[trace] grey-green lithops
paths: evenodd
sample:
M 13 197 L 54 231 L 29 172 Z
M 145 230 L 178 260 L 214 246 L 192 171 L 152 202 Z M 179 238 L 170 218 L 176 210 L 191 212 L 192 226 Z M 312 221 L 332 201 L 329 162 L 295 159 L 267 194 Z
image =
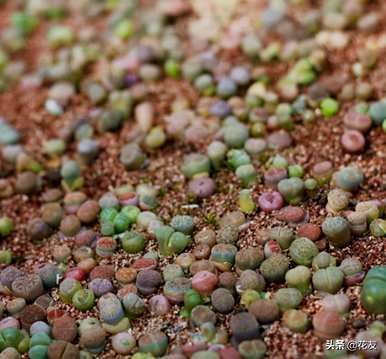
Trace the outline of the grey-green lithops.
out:
M 291 244 L 289 250 L 290 255 L 293 261 L 297 264 L 306 266 L 310 266 L 314 257 L 318 254 L 319 251 L 315 244 L 309 238 L 301 237 L 294 240 Z
M 321 291 L 333 294 L 339 291 L 343 285 L 344 275 L 340 269 L 336 267 L 326 267 L 328 268 L 318 270 L 313 274 L 312 281 L 314 288 Z
M 325 219 L 322 225 L 322 229 L 323 233 L 327 236 L 330 243 L 334 246 L 340 248 L 347 246 L 351 241 L 351 233 L 349 224 L 347 220 L 342 217 L 339 216 L 335 217 L 329 217 Z

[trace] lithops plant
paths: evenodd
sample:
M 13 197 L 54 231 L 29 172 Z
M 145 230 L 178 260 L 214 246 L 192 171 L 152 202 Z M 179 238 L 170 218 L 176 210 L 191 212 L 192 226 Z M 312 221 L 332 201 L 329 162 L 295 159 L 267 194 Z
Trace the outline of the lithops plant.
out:
M 289 261 L 288 257 L 282 254 L 278 254 L 270 257 L 264 260 L 261 265 L 260 268 L 261 273 L 265 279 L 271 282 L 281 282 L 284 280 L 285 274 L 289 269 L 289 265 L 290 261 Z
M 275 240 L 280 246 L 283 250 L 288 249 L 295 238 L 294 232 L 291 228 L 283 226 L 278 226 L 270 228 L 266 231 L 266 235 L 268 239 Z
M 347 314 L 349 312 L 351 304 L 349 297 L 345 294 L 341 293 L 340 294 L 330 295 L 325 296 L 321 301 L 321 306 L 322 304 L 323 309 L 337 312 L 343 315 Z
M 230 268 L 234 265 L 237 252 L 237 247 L 231 244 L 217 244 L 212 248 L 211 252 L 210 259 L 215 265 L 219 270 L 225 271 L 230 270 Z
M 235 260 L 235 265 L 237 269 L 242 270 L 253 269 L 257 269 L 264 259 L 264 255 L 263 250 L 259 247 L 247 247 L 239 250 L 236 255 Z
M 315 270 L 326 268 L 330 266 L 336 266 L 337 260 L 336 262 L 336 258 L 327 252 L 324 251 L 319 253 L 315 256 L 312 261 L 312 268 Z
M 374 220 L 379 218 L 382 214 L 378 204 L 376 201 L 363 201 L 356 204 L 355 209 L 356 212 L 364 213 L 369 224 Z
M 284 312 L 283 317 L 283 321 L 284 325 L 294 332 L 300 333 L 304 333 L 309 329 L 310 325 L 310 320 L 306 313 L 300 310 L 293 309 L 289 309 Z
M 294 309 L 298 307 L 303 299 L 303 295 L 302 294 L 298 289 L 294 288 L 281 288 L 276 292 L 274 293 L 273 298 L 275 302 L 276 302 L 280 309 L 283 312 L 288 309 Z
M 367 274 L 363 283 L 361 294 L 361 303 L 364 308 L 370 313 L 377 314 L 386 314 L 386 266 L 376 266 L 371 268 Z
M 351 241 L 351 233 L 349 223 L 342 217 L 338 216 L 336 217 L 329 217 L 325 219 L 322 225 L 322 229 L 323 233 L 327 236 L 330 243 L 334 246 L 340 248 L 347 246 Z
M 285 280 L 287 285 L 294 288 L 298 289 L 303 295 L 307 295 L 312 291 L 311 280 L 311 275 L 312 277 L 311 271 L 307 266 L 299 265 L 294 268 L 289 270 L 285 275 Z
M 321 291 L 333 294 L 339 291 L 343 285 L 344 275 L 340 269 L 336 267 L 326 267 L 328 268 L 318 270 L 313 274 L 312 281 L 314 288 Z
M 343 190 L 351 192 L 357 190 L 364 180 L 364 175 L 361 169 L 353 166 L 345 167 L 334 174 L 334 181 L 337 187 Z
M 304 237 L 301 237 L 294 240 L 291 244 L 289 250 L 290 255 L 293 261 L 297 264 L 306 266 L 310 266 L 314 257 L 318 254 L 319 251 L 314 242 L 309 239 Z
M 341 211 L 347 208 L 347 207 L 349 203 L 350 193 L 341 189 L 337 188 L 332 190 L 328 193 L 327 200 L 327 205 L 326 207 L 327 211 L 333 214 L 336 214 Z
M 379 218 L 374 220 L 370 223 L 370 224 L 369 228 L 372 235 L 378 237 L 384 237 L 386 234 L 386 220 Z
M 350 211 L 346 216 L 348 222 L 350 227 L 351 232 L 355 235 L 361 235 L 365 233 L 367 229 L 367 218 L 366 213 L 357 211 Z
M 296 205 L 300 203 L 302 200 L 304 196 L 304 183 L 300 178 L 296 177 L 292 177 L 290 178 L 281 180 L 278 184 L 278 189 L 284 198 L 286 202 L 292 205 Z
M 334 311 L 328 310 L 321 310 L 313 316 L 312 324 L 313 324 L 315 334 L 322 339 L 326 339 L 335 338 L 341 335 L 345 328 L 345 322 L 342 316 L 338 313 Z

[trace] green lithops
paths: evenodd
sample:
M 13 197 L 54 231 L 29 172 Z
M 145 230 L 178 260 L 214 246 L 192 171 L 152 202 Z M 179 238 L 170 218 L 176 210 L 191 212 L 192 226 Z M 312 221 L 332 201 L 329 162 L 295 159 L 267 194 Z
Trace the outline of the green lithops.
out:
M 237 247 L 231 244 L 220 243 L 214 246 L 211 251 L 210 259 L 214 264 L 218 268 L 223 271 L 230 270 L 234 265 L 237 252 Z
M 278 226 L 276 227 L 270 228 L 266 233 L 268 239 L 275 240 L 280 246 L 283 250 L 284 250 L 288 249 L 295 238 L 295 236 L 293 230 L 288 227 Z
M 298 289 L 303 295 L 307 295 L 312 291 L 311 280 L 311 275 L 312 277 L 311 271 L 307 266 L 299 265 L 294 268 L 288 271 L 285 276 L 285 280 L 288 287 L 292 287 Z
M 310 266 L 314 257 L 319 253 L 319 251 L 315 244 L 309 239 L 305 237 L 301 237 L 294 240 L 291 244 L 289 250 L 290 255 L 293 261 L 297 264 L 306 266 Z
M 129 143 L 122 147 L 120 155 L 120 160 L 127 170 L 131 171 L 132 170 L 137 170 L 141 168 L 144 164 L 146 159 L 146 157 L 139 145 L 135 143 Z
M 333 294 L 339 291 L 343 285 L 344 275 L 340 269 L 336 267 L 326 267 L 328 268 L 318 270 L 313 274 L 312 281 L 314 288 L 320 291 L 329 293 Z
M 354 275 L 362 271 L 362 265 L 359 259 L 354 257 L 346 257 L 341 263 L 339 267 L 339 268 L 343 273 L 345 276 L 349 276 Z
M 305 333 L 309 328 L 311 323 L 310 319 L 304 311 L 293 309 L 289 309 L 284 312 L 282 320 L 283 320 L 284 325 L 294 332 L 299 333 Z
M 248 128 L 242 124 L 238 123 L 234 123 L 236 124 L 229 125 L 224 128 L 224 141 L 227 146 L 234 148 L 241 148 L 244 146 L 245 142 L 248 138 L 249 134 Z
M 142 251 L 145 247 L 146 242 L 142 234 L 139 233 L 135 231 L 127 231 L 129 232 L 125 232 L 120 235 L 120 240 L 122 248 L 128 253 L 137 253 Z
M 11 218 L 5 216 L 0 218 L 0 237 L 4 237 L 9 235 L 13 231 L 14 225 L 14 224 Z
M 251 159 L 249 155 L 248 155 L 246 151 L 239 149 L 232 149 L 227 152 L 227 165 L 233 170 L 237 170 L 237 168 L 241 166 L 250 164 L 251 163 Z
M 303 200 L 304 194 L 304 183 L 300 178 L 296 177 L 292 177 L 290 178 L 281 180 L 278 184 L 278 189 L 286 201 L 288 203 L 294 205 L 299 204 Z
M 337 187 L 343 190 L 351 192 L 357 190 L 364 180 L 364 175 L 361 169 L 351 166 L 349 167 L 345 167 L 340 170 L 334 174 L 334 180 Z
M 261 273 L 266 280 L 273 282 L 282 282 L 284 279 L 286 273 L 289 269 L 290 262 L 287 256 L 280 254 L 270 256 L 270 257 L 263 261 L 260 267 Z
M 334 246 L 340 248 L 347 246 L 351 241 L 351 233 L 349 224 L 347 220 L 342 217 L 338 216 L 336 217 L 330 217 L 326 218 L 322 225 L 322 231 L 327 237 L 330 243 Z
M 238 203 L 240 210 L 245 213 L 251 213 L 255 211 L 256 207 L 256 202 L 253 200 L 252 195 L 252 190 L 246 189 L 239 191 Z
M 379 218 L 374 220 L 370 223 L 370 224 L 369 228 L 372 235 L 378 237 L 382 237 L 386 236 L 386 220 Z
M 192 233 L 194 228 L 194 221 L 192 217 L 187 215 L 178 215 L 173 217 L 170 223 L 171 227 L 172 227 L 177 231 L 181 232 L 188 235 Z
M 297 308 L 300 304 L 303 298 L 302 294 L 298 289 L 294 288 L 280 288 L 276 293 L 275 291 L 273 298 L 279 307 L 281 311 L 285 311 L 289 309 L 293 309 Z
M 312 268 L 315 270 L 326 268 L 330 266 L 336 266 L 336 258 L 327 252 L 323 251 L 324 252 L 321 252 L 313 258 L 312 263 Z
M 361 305 L 365 308 L 367 312 L 374 314 L 386 314 L 386 266 L 376 266 L 370 269 L 366 276 L 364 280 L 362 289 L 361 294 Z
M 240 180 L 241 182 L 241 186 L 247 188 L 253 187 L 258 181 L 258 176 L 255 167 L 251 164 L 240 165 L 236 170 L 236 175 Z
M 228 148 L 223 142 L 217 141 L 213 141 L 215 142 L 210 143 L 207 149 L 207 154 L 210 160 L 212 165 L 215 170 L 219 170 L 225 164 L 225 160 L 228 149 Z
M 185 177 L 189 178 L 193 178 L 195 175 L 205 173 L 209 173 L 210 171 L 210 161 L 208 157 L 206 155 L 197 153 L 193 153 L 186 156 L 185 155 L 184 161 L 181 167 L 181 170 Z
M 178 254 L 182 252 L 186 248 L 190 242 L 190 237 L 181 232 L 174 231 L 173 227 L 167 226 L 161 226 L 155 229 L 155 234 L 158 244 L 161 255 L 167 255 Z

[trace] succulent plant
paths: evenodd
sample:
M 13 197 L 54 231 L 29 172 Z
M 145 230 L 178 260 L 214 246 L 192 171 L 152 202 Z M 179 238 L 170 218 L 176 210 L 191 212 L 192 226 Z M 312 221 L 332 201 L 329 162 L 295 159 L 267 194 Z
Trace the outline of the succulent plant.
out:
M 333 294 L 339 291 L 343 284 L 344 274 L 339 268 L 335 267 L 329 267 L 317 270 L 313 275 L 312 280 L 314 288 L 321 291 Z
M 245 213 L 250 213 L 254 212 L 256 208 L 256 204 L 252 197 L 252 190 L 248 189 L 244 189 L 239 192 L 238 204 L 241 211 Z
M 351 166 L 349 167 L 345 167 L 340 170 L 334 174 L 334 180 L 337 187 L 343 190 L 351 192 L 357 190 L 364 180 L 364 176 L 362 170 L 356 167 Z
M 226 145 L 222 142 L 218 141 L 214 141 L 208 145 L 207 152 L 207 154 L 210 159 L 212 165 L 215 170 L 219 170 L 225 163 L 226 154 L 228 149 Z
M 241 148 L 244 146 L 245 142 L 248 138 L 249 132 L 247 127 L 240 123 L 225 126 L 224 131 L 224 140 L 225 144 L 232 148 Z
M 362 289 L 361 294 L 361 303 L 367 312 L 374 314 L 386 314 L 386 266 L 375 266 L 369 270 L 364 280 Z
M 235 262 L 235 258 L 237 253 L 237 249 L 234 245 L 230 244 L 218 244 L 213 247 L 211 251 L 210 260 L 214 263 L 217 268 L 223 271 L 225 271 L 229 270 L 233 266 Z
M 194 221 L 192 217 L 187 215 L 178 215 L 173 217 L 170 223 L 171 227 L 173 227 L 175 231 L 178 231 L 183 233 L 187 235 L 189 235 L 193 232 L 194 226 Z
M 371 234 L 374 236 L 380 237 L 384 237 L 386 234 L 386 220 L 378 218 L 372 221 L 369 226 Z
M 137 253 L 142 251 L 145 247 L 145 240 L 143 236 L 139 233 L 134 231 L 127 231 L 129 232 L 124 232 L 120 237 L 120 242 L 123 249 L 128 253 Z
M 241 343 L 238 347 L 238 350 L 242 357 L 242 358 L 249 359 L 260 359 L 265 357 L 267 351 L 267 347 L 263 340 L 257 339 L 253 339 L 255 340 L 246 340 Z
M 209 158 L 205 155 L 197 153 L 193 153 L 186 156 L 185 155 L 184 161 L 181 167 L 181 170 L 184 175 L 188 178 L 192 178 L 196 175 L 202 173 L 209 173 L 210 171 L 210 162 Z
M 289 265 L 290 261 L 286 256 L 282 254 L 277 254 L 279 255 L 274 255 L 264 260 L 261 264 L 260 269 L 261 273 L 265 279 L 271 282 L 282 282 L 284 279 L 286 273 L 289 269 Z
M 323 339 L 335 338 L 341 335 L 344 330 L 345 326 L 345 322 L 342 316 L 338 313 L 334 311 L 326 310 L 322 310 L 315 314 L 312 321 L 314 329 L 315 334 L 319 337 Z
M 327 252 L 323 251 L 324 252 L 321 252 L 313 258 L 312 263 L 312 269 L 317 270 L 325 268 L 332 266 L 336 266 L 336 258 Z
M 266 234 L 268 238 L 268 239 L 275 240 L 280 246 L 283 250 L 288 249 L 295 238 L 294 232 L 291 228 L 282 226 L 277 226 L 271 228 L 267 230 Z
M 242 187 L 247 188 L 253 187 L 258 181 L 258 177 L 257 172 L 255 168 L 252 164 L 246 164 L 238 167 L 237 168 L 235 173 L 238 178 L 240 179 Z
M 359 259 L 354 257 L 346 257 L 341 263 L 339 267 L 340 271 L 341 270 L 345 276 L 349 276 L 354 275 L 362 271 L 362 265 Z
M 346 219 L 342 217 L 338 216 L 336 217 L 330 217 L 326 218 L 322 225 L 322 229 L 323 233 L 327 236 L 330 243 L 334 246 L 340 248 L 347 246 L 351 241 L 351 234 L 350 227 Z
M 173 228 L 168 226 L 161 226 L 158 228 L 156 228 L 155 233 L 158 242 L 160 253 L 163 255 L 168 255 L 181 253 L 187 246 L 189 244 L 190 240 L 189 236 L 186 235 L 181 232 L 175 232 Z
M 204 305 L 199 304 L 199 305 L 194 306 L 194 307 L 191 312 L 191 323 L 195 326 L 199 327 L 203 324 L 209 322 L 215 324 L 217 319 L 215 314 L 211 309 Z
M 284 325 L 288 327 L 291 330 L 298 333 L 304 333 L 309 329 L 310 325 L 310 320 L 307 315 L 307 314 L 300 310 L 292 309 L 290 309 L 285 311 L 283 315 L 283 319 Z
M 270 323 L 276 320 L 280 317 L 280 312 L 278 304 L 274 300 L 268 299 L 257 299 L 251 303 L 248 307 L 248 311 L 255 316 L 259 323 L 265 324 Z
M 350 196 L 349 193 L 341 189 L 337 188 L 332 190 L 328 193 L 327 200 L 328 200 L 327 205 L 327 209 L 330 213 L 335 214 L 347 208 L 349 201 Z
M 274 293 L 273 298 L 275 302 L 276 302 L 280 309 L 283 312 L 288 309 L 294 309 L 298 307 L 303 299 L 303 295 L 302 294 L 298 289 L 294 288 L 281 288 L 276 292 Z
M 328 295 L 323 298 L 321 302 L 323 309 L 337 312 L 343 315 L 347 314 L 349 312 L 351 304 L 349 297 L 345 294 L 341 293 L 343 294 Z
M 217 312 L 224 313 L 228 313 L 232 311 L 234 307 L 235 303 L 235 300 L 233 296 L 230 292 L 230 291 L 224 288 L 219 288 L 215 290 L 214 290 L 212 294 L 211 295 L 211 302 L 214 308 Z
M 246 340 L 250 340 L 257 339 L 259 335 L 259 331 L 260 327 L 255 317 L 247 312 L 243 312 L 235 314 L 231 317 L 230 322 L 230 329 L 232 333 L 234 339 L 238 344 Z
M 142 298 L 140 298 L 137 294 L 133 293 L 129 293 L 123 297 L 122 300 L 122 304 L 125 311 L 125 312 L 129 318 L 135 318 L 141 315 L 145 310 L 145 303 Z
M 170 280 L 168 280 L 165 284 L 163 288 L 163 293 L 168 300 L 172 303 L 180 303 L 184 302 L 184 298 L 186 294 L 191 292 L 191 282 L 192 281 L 187 278 L 183 277 L 177 277 L 177 278 Z M 198 293 L 194 291 L 194 292 L 198 294 Z
M 303 295 L 307 295 L 312 291 L 311 280 L 311 272 L 309 268 L 305 266 L 299 265 L 292 269 L 291 269 L 286 273 L 285 278 L 286 284 L 290 287 L 297 288 Z
M 250 156 L 248 155 L 246 151 L 239 149 L 232 149 L 227 152 L 227 163 L 229 167 L 233 170 L 237 170 L 238 167 L 245 165 L 249 165 L 251 162 Z
M 379 218 L 381 215 L 381 211 L 379 207 L 375 201 L 364 201 L 356 204 L 355 209 L 356 212 L 364 213 L 366 217 L 368 223 L 370 223 L 374 220 Z
M 255 290 L 260 292 L 263 291 L 266 285 L 265 281 L 262 275 L 259 273 L 253 270 L 247 269 L 241 273 L 240 277 L 237 283 L 236 288 L 237 290 L 242 292 L 246 290 Z
M 292 177 L 287 179 L 282 179 L 278 184 L 278 189 L 284 198 L 286 202 L 290 204 L 295 205 L 299 204 L 303 199 L 304 195 L 304 185 L 303 181 L 299 178 L 296 177 Z
M 348 213 L 346 218 L 347 218 L 351 232 L 355 235 L 361 235 L 366 232 L 367 228 L 367 218 L 366 213 L 362 212 L 355 211 Z
M 315 244 L 309 238 L 301 237 L 294 240 L 291 244 L 289 248 L 289 252 L 292 259 L 296 264 L 307 266 L 310 266 L 314 257 L 318 254 L 319 251 Z
M 264 259 L 264 255 L 262 250 L 261 247 L 247 247 L 240 249 L 237 253 L 235 259 L 235 267 L 241 270 L 253 269 L 257 269 L 261 263 Z
M 121 303 L 117 296 L 112 293 L 108 293 L 99 298 L 97 305 L 100 313 L 101 320 L 109 324 L 115 324 L 119 322 L 124 316 L 123 308 Z
M 138 342 L 139 351 L 145 353 L 150 353 L 157 356 L 162 356 L 166 352 L 168 345 L 168 338 L 163 332 L 159 331 L 155 331 L 147 334 L 142 335 L 139 339 Z

